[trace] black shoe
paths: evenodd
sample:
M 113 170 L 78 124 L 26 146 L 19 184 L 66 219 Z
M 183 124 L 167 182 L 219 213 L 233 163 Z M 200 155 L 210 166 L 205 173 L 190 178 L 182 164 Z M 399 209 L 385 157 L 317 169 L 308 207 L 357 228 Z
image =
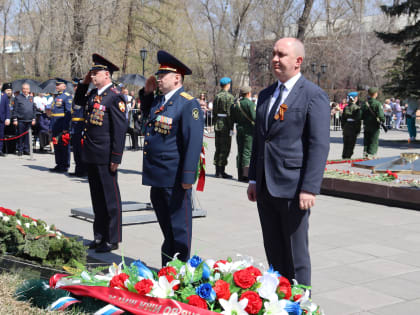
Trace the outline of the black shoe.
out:
M 6 155 L 4 153 L 0 151 L 0 156 L 3 157 Z
M 220 166 L 216 166 L 216 170 L 215 177 L 218 178 L 222 178 L 221 169 L 221 167 Z
M 248 177 L 242 176 L 244 177 L 239 178 L 238 181 L 241 182 L 248 183 L 249 180 Z
M 65 173 L 68 171 L 65 169 L 63 169 L 57 167 L 49 169 L 50 172 L 59 173 Z
M 22 154 L 26 155 L 30 155 L 30 153 L 29 152 L 25 152 Z
M 89 249 L 95 249 L 102 245 L 103 242 L 99 240 L 94 240 L 90 242 L 87 245 Z
M 114 244 L 109 243 L 107 242 L 103 242 L 102 244 L 97 247 L 96 246 L 95 252 L 99 253 L 103 253 L 112 251 L 113 250 L 117 250 L 118 248 L 118 243 Z
M 88 175 L 84 173 L 80 173 L 72 172 L 73 173 L 68 173 L 69 176 L 74 177 L 85 177 Z
M 225 172 L 225 168 L 224 166 L 219 168 L 221 169 L 220 173 L 222 177 L 222 178 L 227 179 L 232 179 L 233 177 L 233 176 L 226 173 Z

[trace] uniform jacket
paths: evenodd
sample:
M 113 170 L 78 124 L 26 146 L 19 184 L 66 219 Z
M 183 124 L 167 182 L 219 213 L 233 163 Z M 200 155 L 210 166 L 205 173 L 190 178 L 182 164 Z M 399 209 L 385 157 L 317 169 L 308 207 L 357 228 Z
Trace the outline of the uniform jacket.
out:
M 83 130 L 85 122 L 84 115 L 84 106 L 79 105 L 75 104 L 72 104 L 71 117 L 72 117 L 71 122 L 71 134 L 81 134 Z
M 33 97 L 31 96 L 26 97 L 22 94 L 20 94 L 15 97 L 15 102 L 12 113 L 12 118 L 14 119 L 26 121 L 31 121 L 31 120 L 36 118 L 36 107 L 33 101 Z
M 0 122 L 4 122 L 6 119 L 10 119 L 11 117 L 10 109 L 9 104 L 9 100 L 8 96 L 4 93 L 1 93 L 0 108 Z
M 213 104 L 213 112 L 215 119 L 215 131 L 229 132 L 233 128 L 232 123 L 230 119 L 230 111 L 231 107 L 234 103 L 234 98 L 232 94 L 227 91 L 223 90 L 216 95 Z
M 127 124 L 125 116 L 126 106 L 124 97 L 117 89 L 111 86 L 104 91 L 101 96 L 97 95 L 98 90 L 95 88 L 86 95 L 89 85 L 87 84 L 79 84 L 76 91 L 74 103 L 84 107 L 84 130 L 82 153 L 82 158 L 85 163 L 102 164 L 121 163 L 125 140 L 125 136 L 127 129 Z
M 241 98 L 240 100 L 236 100 L 234 104 L 232 105 L 231 110 L 231 118 L 232 124 L 235 123 L 238 125 L 236 127 L 238 132 L 243 132 L 247 134 L 253 134 L 254 127 L 255 123 L 256 111 L 256 105 L 250 99 L 246 98 Z
M 384 112 L 383 111 L 381 102 L 377 100 L 372 98 L 368 98 L 367 102 L 368 102 L 369 106 L 371 109 L 375 114 L 375 115 L 370 111 L 365 101 L 364 105 L 363 103 L 362 110 L 362 117 L 364 126 L 364 130 L 370 131 L 374 131 L 380 129 L 380 125 L 378 121 L 384 122 L 385 120 Z
M 354 127 L 360 131 L 360 129 L 362 114 L 361 108 L 358 104 L 354 103 L 350 103 L 349 105 L 344 108 L 342 118 L 342 127 L 346 129 L 346 126 L 350 126 Z
M 145 185 L 157 187 L 173 187 L 179 183 L 192 184 L 195 182 L 195 177 L 202 146 L 204 123 L 203 115 L 198 100 L 186 93 L 182 87 L 165 103 L 163 110 L 159 111 L 160 107 L 158 103 L 161 97 L 154 98 L 153 94 L 145 96 L 142 89 L 140 92 L 141 106 L 142 113 L 145 117 L 149 117 L 146 127 L 146 133 L 144 143 L 143 170 L 142 182 Z M 169 129 L 169 133 L 164 132 Z
M 260 191 L 264 174 L 267 188 L 270 194 L 275 197 L 293 199 L 303 190 L 315 194 L 319 193 L 329 149 L 330 106 L 328 97 L 324 91 L 301 75 L 284 102 L 289 107 L 284 114 L 284 120 L 275 120 L 267 132 L 265 125 L 265 119 L 270 100 L 277 86 L 276 83 L 261 91 L 258 98 L 257 110 L 252 152 L 249 173 L 249 180 L 256 180 L 257 188 L 257 198 Z
M 56 136 L 65 130 L 68 131 L 70 128 L 71 113 L 71 109 L 73 98 L 71 94 L 67 92 L 61 92 L 56 95 L 52 104 L 51 128 L 52 132 L 52 136 Z

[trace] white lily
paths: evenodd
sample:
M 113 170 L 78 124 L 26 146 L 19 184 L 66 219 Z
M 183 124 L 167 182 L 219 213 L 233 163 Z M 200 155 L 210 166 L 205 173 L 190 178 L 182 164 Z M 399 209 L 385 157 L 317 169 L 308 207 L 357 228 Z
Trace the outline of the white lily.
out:
M 300 308 L 301 306 L 302 310 L 306 310 L 311 313 L 315 311 L 318 307 L 317 305 L 310 300 L 309 294 L 309 290 L 306 290 L 304 294 L 298 301 L 300 304 Z
M 241 261 L 238 261 L 234 262 L 225 262 L 227 263 L 218 262 L 217 266 L 215 269 L 223 273 L 232 273 L 238 270 L 245 268 L 243 262 Z
M 285 306 L 283 302 L 277 298 L 279 297 L 275 294 L 270 297 L 269 301 L 265 302 L 264 303 L 264 308 L 265 310 L 264 315 L 288 315 L 288 313 L 284 308 Z
M 152 290 L 151 293 L 152 296 L 160 298 L 165 298 L 169 297 L 174 296 L 174 292 L 173 287 L 179 284 L 181 282 L 178 280 L 172 280 L 169 284 L 169 282 L 165 276 L 161 276 L 156 284 L 155 282 Z
M 8 216 L 4 216 L 2 219 L 4 222 L 8 222 L 10 219 Z
M 105 275 L 95 275 L 94 278 L 98 280 L 110 281 L 114 276 L 120 274 L 122 271 L 122 263 L 121 263 L 118 265 L 115 264 L 117 263 L 113 263 L 109 268 L 109 272 Z M 57 237 L 58 239 L 58 236 Z
M 257 290 L 257 291 L 261 298 L 268 299 L 274 294 L 275 294 L 277 287 L 279 283 L 279 280 L 275 274 L 267 272 L 265 272 L 263 276 L 261 276 L 257 277 L 257 281 L 262 284 L 261 285 Z
M 230 315 L 234 314 L 237 315 L 245 315 L 249 314 L 245 311 L 245 309 L 248 303 L 248 299 L 245 298 L 239 301 L 238 300 L 238 295 L 235 291 L 230 297 L 229 300 L 221 299 L 219 299 L 219 301 L 224 310 L 221 314 Z

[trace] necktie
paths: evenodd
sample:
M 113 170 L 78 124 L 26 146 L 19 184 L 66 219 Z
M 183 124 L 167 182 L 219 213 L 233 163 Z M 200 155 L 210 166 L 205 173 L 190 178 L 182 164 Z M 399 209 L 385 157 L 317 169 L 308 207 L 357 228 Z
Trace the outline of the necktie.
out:
M 271 126 L 274 121 L 274 117 L 277 110 L 280 102 L 282 98 L 282 94 L 284 90 L 285 87 L 282 83 L 279 87 L 279 94 L 272 107 L 267 118 L 268 119 L 267 126 L 268 128 L 266 129 L 270 129 Z

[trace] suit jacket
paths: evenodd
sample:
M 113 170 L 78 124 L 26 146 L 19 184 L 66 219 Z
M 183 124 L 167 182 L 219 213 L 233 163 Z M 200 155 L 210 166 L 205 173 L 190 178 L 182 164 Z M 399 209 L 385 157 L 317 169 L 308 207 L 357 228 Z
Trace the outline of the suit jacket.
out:
M 267 189 L 273 197 L 293 199 L 303 190 L 315 194 L 319 193 L 329 149 L 330 117 L 329 99 L 326 93 L 316 85 L 301 76 L 292 89 L 284 102 L 288 107 L 284 115 L 284 120 L 275 120 L 267 132 L 265 121 L 266 113 L 272 96 L 277 86 L 277 82 L 260 92 L 258 99 L 257 112 L 249 174 L 249 180 L 256 180 L 257 188 L 257 198 L 262 185 L 264 176 Z
M 142 181 L 143 185 L 158 187 L 174 187 L 179 183 L 194 184 L 199 158 L 201 152 L 203 137 L 204 121 L 199 102 L 195 98 L 184 92 L 182 86 L 170 99 L 166 101 L 164 108 L 160 109 L 159 102 L 159 97 L 154 98 L 152 93 L 149 95 L 144 95 L 142 90 L 140 91 L 141 109 L 144 117 L 148 117 L 144 142 L 143 170 Z
M 10 109 L 9 104 L 9 100 L 8 96 L 4 93 L 1 93 L 0 108 L 0 122 L 4 122 L 6 119 L 10 119 L 11 117 Z
M 84 124 L 84 129 L 82 153 L 83 162 L 87 163 L 98 164 L 121 163 L 125 141 L 125 137 L 127 126 L 125 115 L 126 108 L 125 99 L 116 88 L 109 86 L 98 98 L 96 88 L 91 91 L 86 95 L 89 84 L 79 84 L 75 94 L 74 103 L 85 107 L 84 115 L 85 119 Z

